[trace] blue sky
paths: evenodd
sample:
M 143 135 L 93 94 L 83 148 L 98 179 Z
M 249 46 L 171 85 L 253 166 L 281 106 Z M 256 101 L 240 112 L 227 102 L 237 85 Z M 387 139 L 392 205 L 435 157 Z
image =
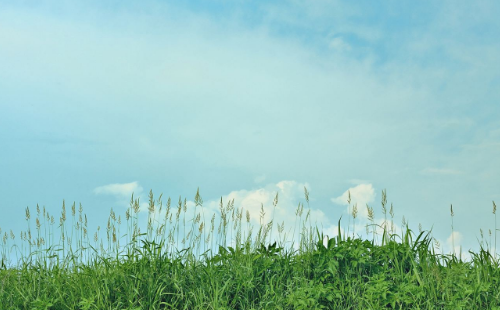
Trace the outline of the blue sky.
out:
M 105 224 L 110 208 L 124 215 L 132 191 L 146 203 L 148 190 L 177 199 L 180 195 L 192 201 L 198 187 L 207 207 L 216 205 L 221 196 L 251 211 L 256 220 L 261 204 L 270 211 L 275 193 L 280 192 L 280 217 L 293 222 L 298 202 L 304 202 L 303 186 L 310 190 L 312 214 L 328 234 L 334 234 L 339 217 L 348 218 L 347 193 L 349 189 L 355 204 L 373 206 L 377 220 L 381 220 L 381 190 L 387 189 L 389 203 L 393 203 L 397 224 L 403 215 L 416 231 L 419 223 L 440 241 L 446 253 L 451 250 L 450 204 L 454 204 L 456 240 L 466 250 L 478 248 L 479 229 L 493 229 L 492 201 L 500 202 L 500 25 L 500 4 L 495 1 L 388 1 L 383 4 L 366 1 L 197 1 L 178 2 L 148 1 L 29 1 L 0 3 L 0 207 L 2 232 L 12 230 L 17 234 L 26 228 L 23 210 L 41 205 L 58 218 L 63 200 L 80 203 L 95 226 Z M 366 208 L 360 208 L 359 224 L 366 223 Z

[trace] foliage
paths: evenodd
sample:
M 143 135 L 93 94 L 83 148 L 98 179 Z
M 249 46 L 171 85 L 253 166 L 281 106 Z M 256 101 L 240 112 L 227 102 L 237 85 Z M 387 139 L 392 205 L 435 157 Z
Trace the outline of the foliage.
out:
M 381 243 L 343 235 L 339 225 L 338 235 L 324 243 L 325 237 L 316 227 L 305 228 L 308 220 L 301 221 L 303 231 L 299 248 L 286 247 L 281 243 L 267 241 L 273 225 L 262 223 L 258 233 L 252 237 L 251 231 L 241 234 L 241 221 L 243 210 L 235 210 L 231 203 L 224 207 L 221 200 L 220 232 L 216 236 L 213 221 L 207 237 L 199 215 L 192 220 L 191 238 L 183 235 L 187 247 L 179 251 L 173 246 L 177 240 L 183 219 L 181 215 L 187 204 L 180 199 L 177 211 L 170 207 L 170 198 L 167 204 L 168 210 L 165 221 L 155 233 L 152 226 L 148 226 L 148 232 L 141 234 L 137 226 L 138 201 L 132 197 L 131 206 L 126 215 L 130 238 L 125 246 L 119 248 L 115 224 L 116 216 L 112 211 L 108 225 L 108 252 L 103 251 L 104 244 L 96 241 L 93 246 L 86 236 L 86 224 L 80 207 L 79 225 L 73 227 L 71 234 L 65 230 L 65 205 L 60 222 L 63 236 L 57 246 L 53 244 L 40 251 L 41 237 L 33 241 L 29 230 L 22 236 L 29 242 L 30 253 L 14 268 L 8 268 L 3 255 L 0 273 L 0 309 L 299 309 L 500 309 L 500 270 L 497 258 L 482 246 L 479 253 L 471 253 L 472 261 L 463 261 L 454 255 L 437 254 L 433 248 L 434 243 L 430 232 L 413 233 L 407 226 L 400 236 L 383 226 Z M 150 192 L 150 218 L 154 218 L 156 209 L 161 202 L 155 202 Z M 231 244 L 225 244 L 229 227 L 238 227 Z M 203 202 L 198 190 L 195 199 L 197 207 L 202 207 Z M 203 240 L 205 252 L 196 256 L 201 247 Z M 76 236 L 77 240 L 66 242 L 69 235 Z M 216 252 L 210 246 L 215 238 Z M 74 218 L 76 213 L 74 204 L 71 212 Z M 8 243 L 4 237 L 4 254 Z M 37 217 L 37 233 L 41 226 Z M 31 217 L 27 208 L 26 217 Z

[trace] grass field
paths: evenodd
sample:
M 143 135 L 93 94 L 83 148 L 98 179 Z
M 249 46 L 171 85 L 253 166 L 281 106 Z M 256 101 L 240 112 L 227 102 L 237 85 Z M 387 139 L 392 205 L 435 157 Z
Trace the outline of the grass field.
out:
M 487 244 L 481 243 L 478 253 L 471 252 L 471 261 L 465 261 L 453 254 L 445 255 L 435 251 L 438 246 L 430 231 L 413 232 L 404 222 L 400 234 L 394 231 L 392 207 L 387 213 L 385 190 L 382 194 L 382 210 L 386 219 L 381 225 L 374 222 L 374 209 L 367 206 L 370 224 L 365 227 L 372 240 L 364 240 L 339 228 L 336 237 L 326 238 L 320 229 L 311 225 L 309 214 L 300 203 L 296 211 L 297 240 L 285 231 L 284 223 L 264 222 L 264 213 L 258 226 L 251 225 L 248 211 L 234 208 L 234 201 L 221 202 L 219 212 L 208 220 L 204 218 L 203 200 L 197 191 L 193 219 L 186 219 L 187 207 L 185 198 L 174 205 L 169 198 L 165 204 L 150 191 L 147 230 L 141 233 L 138 221 L 140 202 L 132 196 L 129 208 L 124 215 L 126 232 L 121 232 L 122 217 L 111 210 L 106 227 L 106 238 L 100 238 L 100 226 L 93 236 L 87 231 L 88 223 L 82 207 L 74 204 L 67 210 L 64 203 L 58 221 L 37 206 L 34 222 L 28 207 L 25 213 L 28 228 L 16 238 L 12 230 L 1 232 L 0 309 L 500 309 L 500 271 L 498 258 Z M 351 215 L 353 231 L 358 210 L 354 207 Z M 14 255 L 19 259 L 13 266 L 8 258 Z M 305 188 L 305 199 L 309 205 L 309 194 Z M 493 213 L 496 218 L 496 206 L 493 202 Z M 277 194 L 273 206 L 279 203 Z

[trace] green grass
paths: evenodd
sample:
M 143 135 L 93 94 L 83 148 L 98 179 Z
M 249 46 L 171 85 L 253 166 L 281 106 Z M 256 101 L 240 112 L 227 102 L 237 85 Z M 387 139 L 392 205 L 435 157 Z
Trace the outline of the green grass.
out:
M 57 225 L 51 215 L 37 206 L 36 220 L 32 231 L 30 209 L 26 209 L 27 230 L 21 233 L 21 244 L 17 244 L 13 231 L 1 233 L 0 309 L 486 309 L 500 309 L 500 270 L 498 260 L 482 243 L 478 253 L 471 252 L 471 261 L 465 261 L 454 255 L 445 255 L 435 252 L 436 242 L 428 231 L 413 232 L 405 222 L 399 234 L 395 234 L 392 205 L 389 212 L 391 220 L 387 219 L 385 190 L 382 196 L 382 208 L 385 220 L 382 225 L 375 224 L 373 208 L 368 207 L 368 218 L 371 224 L 365 228 L 373 240 L 363 240 L 339 229 L 337 236 L 328 240 L 325 247 L 323 234 L 310 223 L 310 213 L 303 214 L 303 204 L 296 210 L 297 245 L 284 230 L 284 224 L 265 223 L 262 207 L 259 227 L 252 227 L 248 212 L 234 208 L 234 202 L 220 203 L 219 218 L 204 219 L 205 211 L 199 191 L 195 196 L 194 217 L 186 220 L 187 204 L 181 198 L 175 207 L 169 199 L 164 205 L 161 196 L 155 200 L 150 191 L 147 230 L 141 233 L 138 223 L 140 204 L 133 196 L 125 216 L 126 232 L 120 232 L 122 219 L 111 210 L 104 238 L 100 238 L 100 227 L 91 238 L 87 230 L 87 219 L 81 207 L 71 206 L 71 219 L 67 218 L 65 203 Z M 353 205 L 351 216 L 354 232 L 358 208 Z M 15 254 L 18 262 L 11 267 L 8 258 Z M 308 193 L 305 188 L 305 199 L 309 203 Z M 277 194 L 273 206 L 279 203 Z

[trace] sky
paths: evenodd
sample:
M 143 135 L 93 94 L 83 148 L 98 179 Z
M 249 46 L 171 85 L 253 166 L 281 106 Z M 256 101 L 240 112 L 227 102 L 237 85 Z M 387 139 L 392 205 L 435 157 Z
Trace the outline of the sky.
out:
M 482 228 L 485 241 L 492 243 L 488 232 L 496 233 L 492 202 L 500 203 L 500 5 L 498 1 L 347 1 L 305 0 L 281 1 L 44 1 L 0 1 L 0 228 L 17 236 L 26 229 L 25 208 L 29 207 L 33 215 L 37 204 L 59 219 L 62 202 L 81 204 L 89 219 L 91 234 L 98 225 L 105 226 L 111 208 L 124 217 L 132 193 L 142 202 L 141 214 L 147 214 L 148 193 L 187 200 L 191 208 L 198 187 L 206 208 L 216 215 L 219 201 L 235 200 L 235 206 L 250 211 L 253 224 L 258 224 L 261 206 L 269 218 L 293 226 L 299 202 L 304 204 L 324 233 L 334 237 L 340 217 L 342 229 L 348 229 L 353 204 L 359 208 L 355 233 L 363 237 L 368 219 L 367 204 L 374 209 L 377 224 L 384 219 L 381 206 L 382 190 L 387 190 L 387 201 L 394 206 L 394 221 L 400 228 L 403 218 L 416 233 L 419 225 L 440 242 L 443 253 L 452 252 L 452 239 L 456 249 L 478 251 Z M 309 205 L 304 198 L 304 186 L 309 192 Z M 276 208 L 272 204 L 277 193 L 280 199 Z M 452 228 L 451 204 L 454 212 Z

